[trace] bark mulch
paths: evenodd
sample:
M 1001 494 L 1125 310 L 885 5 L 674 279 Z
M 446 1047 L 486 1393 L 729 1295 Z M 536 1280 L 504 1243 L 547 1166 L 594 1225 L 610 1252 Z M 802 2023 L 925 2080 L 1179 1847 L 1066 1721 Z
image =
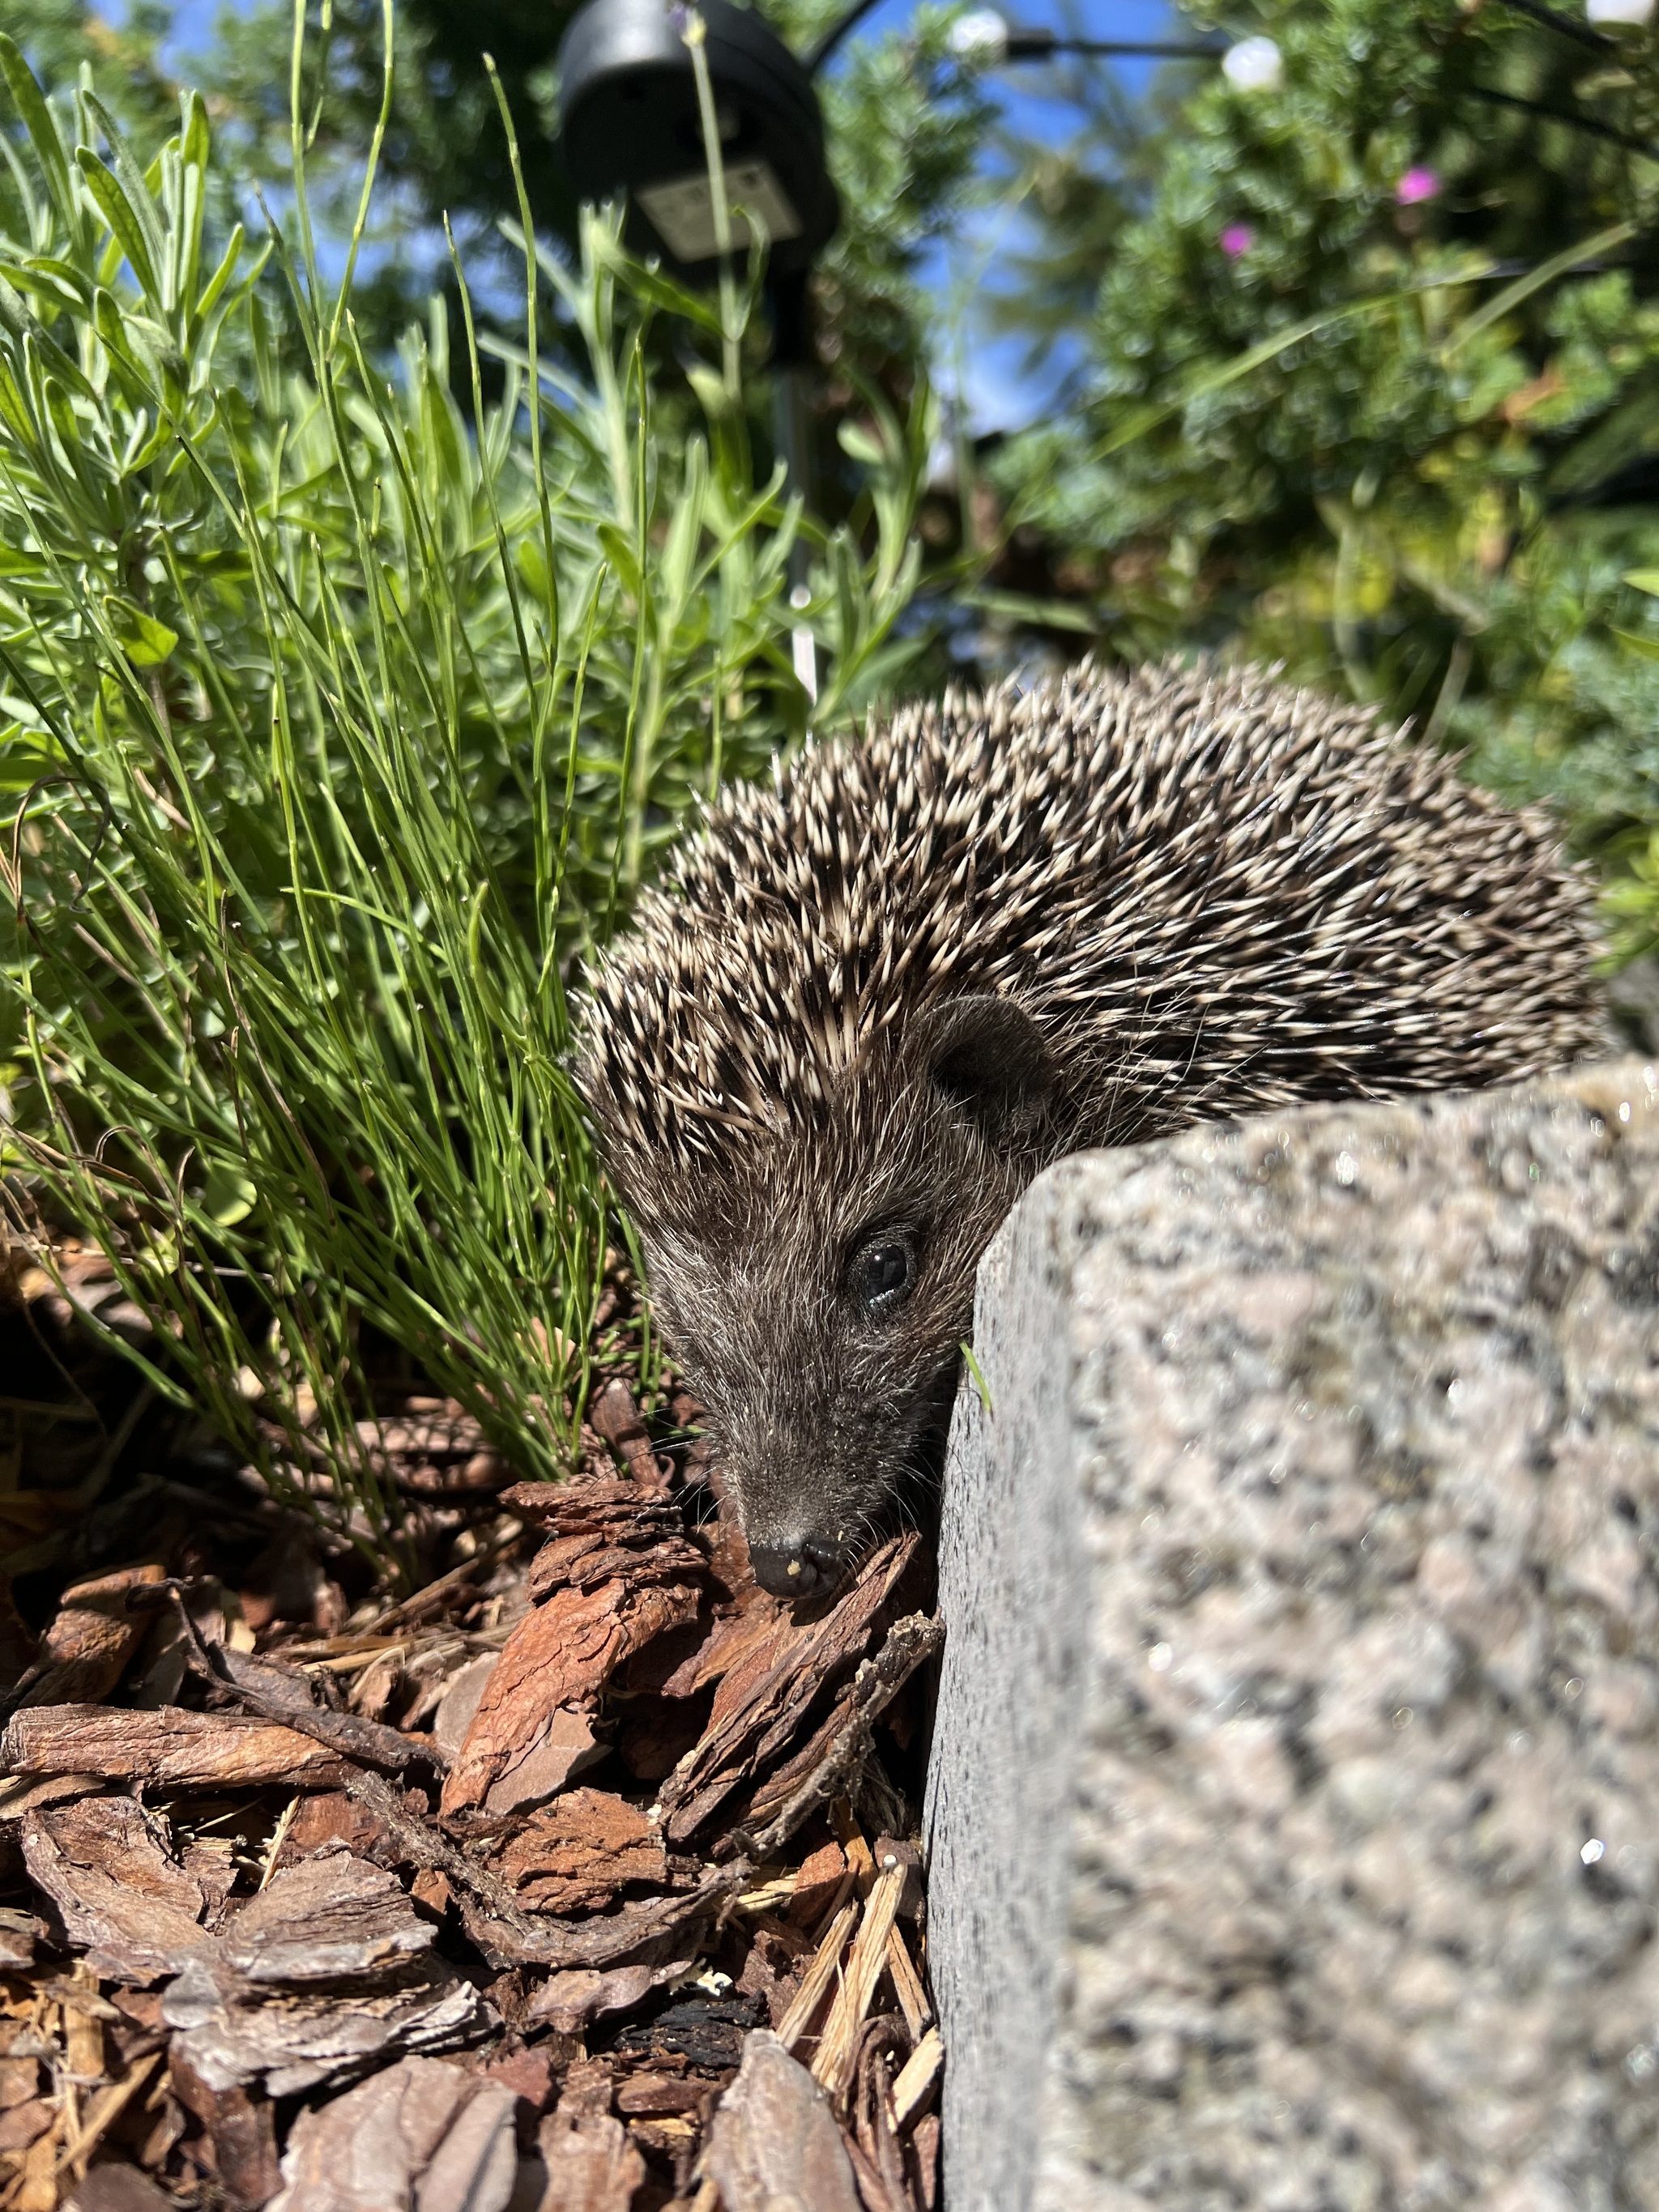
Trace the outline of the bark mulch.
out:
M 914 1533 L 890 1536 L 828 1605 L 790 1607 L 757 1587 L 738 1533 L 714 1510 L 684 1397 L 641 1409 L 622 1369 L 627 1297 L 614 1300 L 578 1477 L 564 1486 L 517 1484 L 466 1415 L 392 1371 L 360 1433 L 405 1504 L 418 1588 L 394 1599 L 363 1549 L 324 1530 L 165 1409 L 86 1332 L 79 1310 L 134 1331 L 95 1253 L 60 1254 L 68 1295 L 16 1252 L 0 1262 L 0 2212 L 161 2212 L 167 2205 L 311 2212 L 744 2212 L 786 2203 L 828 2212 L 933 2212 L 943 2049 L 933 2019 L 915 1815 L 926 1714 L 924 1665 L 939 1644 L 927 1565 Z

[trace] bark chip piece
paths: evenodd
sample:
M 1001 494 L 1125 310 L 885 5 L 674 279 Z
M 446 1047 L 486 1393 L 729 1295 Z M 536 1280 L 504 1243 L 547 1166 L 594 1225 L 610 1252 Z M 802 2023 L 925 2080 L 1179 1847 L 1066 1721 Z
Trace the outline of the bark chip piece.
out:
M 757 2030 L 747 2038 L 741 2069 L 715 2112 L 709 2130 L 706 2170 L 719 2189 L 724 2212 L 860 2212 L 851 2165 L 842 2137 L 823 2093 L 769 2030 Z
M 505 2212 L 518 2177 L 514 2094 L 506 2086 L 433 2058 L 410 2058 L 388 2068 L 331 2103 L 299 2115 L 281 2166 L 285 2185 L 270 2212 Z
M 280 1782 L 299 1790 L 342 1787 L 349 1771 L 343 1760 L 319 1743 L 285 1726 L 230 1713 L 208 1714 L 171 1706 L 155 1711 L 118 1710 L 85 1704 L 27 1708 L 15 1714 L 0 1737 L 0 1770 L 15 1776 L 94 1776 L 161 1789 L 183 1790 L 252 1787 Z
M 113 1688 L 149 1626 L 147 1614 L 128 1609 L 128 1593 L 162 1580 L 161 1566 L 149 1563 L 78 1583 L 64 1591 L 57 1613 L 46 1631 L 33 1664 L 19 1682 L 12 1703 L 18 1707 L 97 1701 Z
M 128 1797 L 95 1797 L 26 1814 L 20 1826 L 23 1854 L 30 1877 L 57 1909 L 70 1942 L 86 1948 L 88 1962 L 100 1976 L 145 1985 L 179 1969 L 187 1959 L 212 1946 L 213 1938 L 201 1923 L 210 1902 L 202 1883 L 179 1862 L 165 1822 Z
M 529 1589 L 538 1601 L 514 1627 L 488 1681 L 443 1790 L 444 1814 L 474 1807 L 504 1814 L 552 1796 L 596 1753 L 590 1720 L 602 1690 L 617 1668 L 659 1636 L 696 1620 L 705 1562 L 681 1534 L 677 1509 L 644 1498 L 631 1483 L 592 1481 L 566 1486 L 520 1486 L 505 1497 L 514 1510 L 532 1511 L 559 1532 L 532 1565 Z
M 665 1884 L 668 1872 L 665 1845 L 644 1814 L 617 1796 L 590 1788 L 566 1790 L 550 1805 L 532 1814 L 500 1856 L 498 1869 L 526 1907 L 557 1913 L 602 1908 L 629 1881 Z
M 665 1783 L 659 1794 L 671 1842 L 690 1838 L 742 1783 L 775 1759 L 808 1717 L 817 1700 L 865 1657 L 890 1609 L 890 1600 L 919 1548 L 914 1532 L 885 1541 L 869 1556 L 848 1589 L 829 1609 L 804 1620 L 781 1610 L 722 1676 L 716 1692 L 709 1725 L 698 1746 Z

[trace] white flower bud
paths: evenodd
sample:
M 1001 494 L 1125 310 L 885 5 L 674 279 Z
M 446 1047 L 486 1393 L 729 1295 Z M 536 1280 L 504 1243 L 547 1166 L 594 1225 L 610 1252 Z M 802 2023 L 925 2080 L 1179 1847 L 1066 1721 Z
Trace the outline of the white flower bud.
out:
M 1226 52 L 1222 61 L 1223 72 L 1234 86 L 1247 92 L 1278 90 L 1283 81 L 1282 55 L 1276 41 L 1264 36 L 1253 36 L 1237 42 Z
M 1643 25 L 1648 22 L 1653 15 L 1655 0 L 1587 0 L 1587 17 L 1592 25 L 1613 24 Z
M 950 49 L 957 58 L 970 65 L 994 69 L 1006 59 L 1009 34 L 1007 21 L 994 10 L 984 8 L 961 16 L 951 27 L 949 35 Z

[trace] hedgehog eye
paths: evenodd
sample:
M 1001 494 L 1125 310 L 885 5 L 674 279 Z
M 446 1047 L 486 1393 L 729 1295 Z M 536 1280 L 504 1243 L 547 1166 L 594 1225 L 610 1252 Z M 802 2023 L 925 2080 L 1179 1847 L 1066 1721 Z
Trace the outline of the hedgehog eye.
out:
M 854 1255 L 848 1269 L 848 1288 L 854 1300 L 871 1318 L 884 1319 L 903 1304 L 912 1288 L 915 1269 L 912 1250 L 906 1242 L 890 1236 L 873 1241 Z

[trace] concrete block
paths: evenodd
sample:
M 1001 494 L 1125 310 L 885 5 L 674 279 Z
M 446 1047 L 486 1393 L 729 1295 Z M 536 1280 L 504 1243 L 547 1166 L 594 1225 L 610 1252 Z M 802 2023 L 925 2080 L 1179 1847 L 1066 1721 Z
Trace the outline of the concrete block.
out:
M 940 1589 L 949 1630 L 929 1795 L 931 1958 L 949 2056 L 944 2112 L 947 2212 L 1650 2212 L 1659 2191 L 1659 1071 L 1633 1061 L 1502 1093 L 1302 1110 L 1061 1164 L 1031 1188 L 982 1263 L 975 1347 L 990 1403 L 970 1379 L 957 1401 L 945 1481 Z

